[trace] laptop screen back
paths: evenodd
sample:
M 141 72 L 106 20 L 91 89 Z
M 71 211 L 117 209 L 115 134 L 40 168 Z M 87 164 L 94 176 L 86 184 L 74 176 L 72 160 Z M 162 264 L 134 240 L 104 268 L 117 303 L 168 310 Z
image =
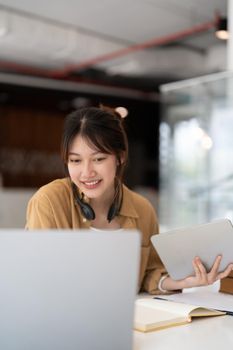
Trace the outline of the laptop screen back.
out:
M 0 231 L 0 349 L 17 350 L 107 350 L 132 349 L 132 330 L 134 306 L 134 302 L 137 286 L 140 241 L 138 233 L 131 231 L 112 232 L 72 231 L 35 231 L 29 232 L 21 230 Z

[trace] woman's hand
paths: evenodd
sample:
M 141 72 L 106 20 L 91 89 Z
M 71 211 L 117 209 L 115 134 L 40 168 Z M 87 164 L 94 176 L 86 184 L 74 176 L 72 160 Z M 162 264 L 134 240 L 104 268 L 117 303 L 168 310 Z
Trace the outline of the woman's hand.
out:
M 195 273 L 195 275 L 194 276 L 190 276 L 186 278 L 183 280 L 184 284 L 183 288 L 187 288 L 201 286 L 205 286 L 210 285 L 219 280 L 223 278 L 227 277 L 232 270 L 233 268 L 233 264 L 229 264 L 225 270 L 221 272 L 219 272 L 219 268 L 221 261 L 222 257 L 220 254 L 215 260 L 213 265 L 210 271 L 208 273 L 206 270 L 199 257 L 196 257 L 192 262 Z
M 207 272 L 199 257 L 197 257 L 192 261 L 195 275 L 187 277 L 181 280 L 176 281 L 172 279 L 169 276 L 163 280 L 161 287 L 165 290 L 180 290 L 184 288 L 189 288 L 194 287 L 211 285 L 216 281 L 221 279 L 227 277 L 233 269 L 233 263 L 229 264 L 225 270 L 219 273 L 219 267 L 221 262 L 222 256 L 219 255 L 215 260 L 211 270 Z

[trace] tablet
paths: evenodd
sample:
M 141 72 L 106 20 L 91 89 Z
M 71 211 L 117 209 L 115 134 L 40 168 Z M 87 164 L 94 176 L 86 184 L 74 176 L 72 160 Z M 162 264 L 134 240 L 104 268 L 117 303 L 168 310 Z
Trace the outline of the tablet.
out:
M 182 279 L 190 275 L 194 275 L 194 270 L 192 264 L 192 260 L 197 256 L 199 256 L 207 270 L 210 271 L 215 259 L 218 255 L 222 255 L 222 260 L 220 266 L 220 271 L 223 271 L 229 263 L 233 263 L 233 227 L 231 221 L 227 219 L 222 219 L 201 225 L 196 225 L 191 227 L 176 229 L 156 235 L 151 236 L 152 243 L 171 277 L 175 280 Z

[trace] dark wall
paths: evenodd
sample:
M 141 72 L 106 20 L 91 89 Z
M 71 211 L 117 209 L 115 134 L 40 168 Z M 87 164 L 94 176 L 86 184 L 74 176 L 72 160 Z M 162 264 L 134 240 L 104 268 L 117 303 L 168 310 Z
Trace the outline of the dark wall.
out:
M 74 109 L 74 100 L 81 96 L 88 98 L 89 105 L 97 106 L 101 103 L 114 107 L 124 106 L 129 109 L 129 114 L 125 121 L 125 126 L 129 141 L 130 156 L 125 181 L 129 187 L 133 188 L 137 186 L 148 186 L 157 189 L 159 184 L 158 177 L 159 108 L 158 103 L 145 102 L 119 98 L 111 98 L 102 96 L 84 95 L 33 88 L 24 88 L 2 85 L 0 89 L 0 171 L 4 187 L 38 187 L 56 178 L 64 175 L 62 163 L 59 156 L 61 135 L 65 116 Z

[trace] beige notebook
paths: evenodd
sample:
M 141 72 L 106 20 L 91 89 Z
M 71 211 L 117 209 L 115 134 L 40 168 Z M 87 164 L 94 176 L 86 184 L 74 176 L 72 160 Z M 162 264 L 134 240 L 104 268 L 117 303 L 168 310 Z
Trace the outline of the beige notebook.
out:
M 218 316 L 227 314 L 224 312 L 215 310 L 196 306 L 187 304 L 179 303 L 171 301 L 154 299 L 138 299 L 135 303 L 134 329 L 143 332 L 147 332 L 185 324 L 190 323 L 193 317 Z

